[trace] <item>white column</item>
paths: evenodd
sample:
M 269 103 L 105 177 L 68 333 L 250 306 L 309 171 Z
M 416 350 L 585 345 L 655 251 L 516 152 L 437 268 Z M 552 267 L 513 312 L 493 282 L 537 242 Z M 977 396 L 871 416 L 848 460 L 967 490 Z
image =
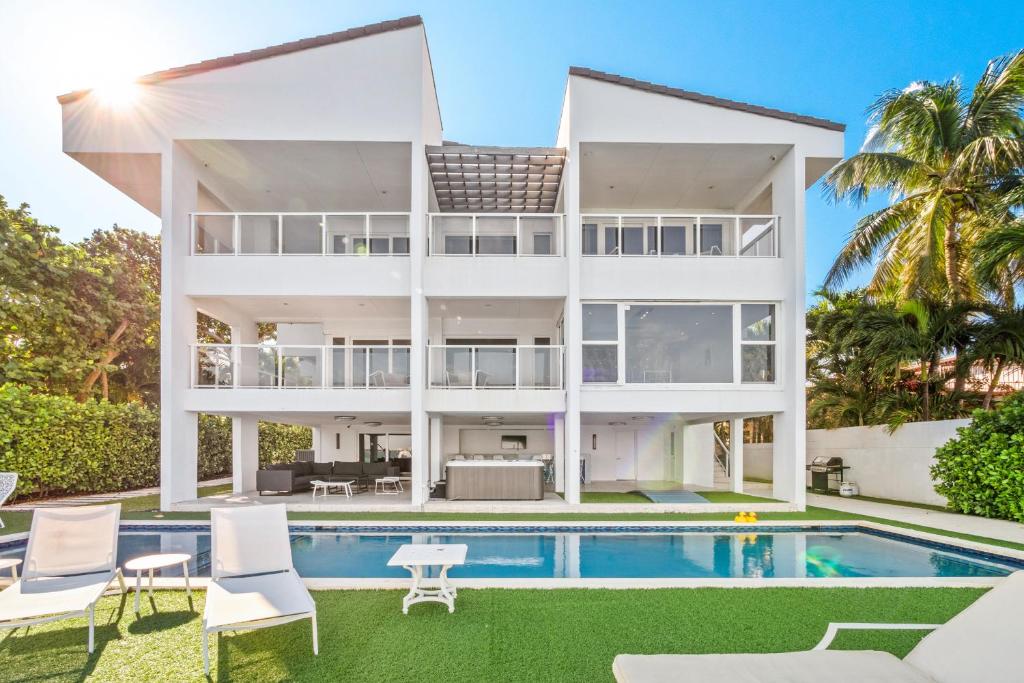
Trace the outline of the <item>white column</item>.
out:
M 786 298 L 779 310 L 779 336 L 777 346 L 777 374 L 785 394 L 785 411 L 775 416 L 775 445 L 773 451 L 773 496 L 796 504 L 803 510 L 806 500 L 804 467 L 806 455 L 805 356 L 805 162 L 798 146 L 794 147 L 780 160 L 778 172 L 772 183 L 773 212 L 781 216 L 782 233 L 781 252 L 785 267 L 790 279 L 787 283 Z
M 565 464 L 566 442 L 565 418 L 564 414 L 559 414 L 554 417 L 553 431 L 554 449 L 553 460 L 553 465 L 555 473 L 555 491 L 562 493 L 565 491 Z
M 579 143 L 574 141 L 570 144 L 563 174 L 563 191 L 566 209 L 565 248 L 568 278 L 564 317 L 564 331 L 566 351 L 566 411 L 564 417 L 565 440 L 563 489 L 566 501 L 571 504 L 581 503 L 579 470 L 581 454 L 580 392 L 582 383 L 581 332 L 582 314 L 580 294 L 580 278 L 581 262 L 579 190 L 580 178 Z
M 161 158 L 161 339 L 161 377 L 160 508 L 169 511 L 173 503 L 197 498 L 198 413 L 185 411 L 185 396 L 192 373 L 189 344 L 196 342 L 196 308 L 185 292 L 184 273 L 189 251 L 190 215 L 197 208 L 197 178 L 190 158 L 185 150 L 172 142 L 163 152 Z
M 683 483 L 698 486 L 710 488 L 714 486 L 714 439 L 713 426 L 710 422 L 701 424 L 687 424 L 682 428 L 683 442 Z
M 430 478 L 432 482 L 443 479 L 443 461 L 444 457 L 443 448 L 443 417 L 440 415 L 430 415 Z
M 410 369 L 410 428 L 412 447 L 411 486 L 411 504 L 421 505 L 429 499 L 429 447 L 427 415 L 424 408 L 426 385 L 426 344 L 428 333 L 427 301 L 423 293 L 423 268 L 426 255 L 426 222 L 428 182 L 424 145 L 422 140 L 414 140 L 412 145 L 411 166 L 410 243 L 410 281 L 411 295 L 410 308 L 411 346 Z
M 258 432 L 259 418 L 254 415 L 232 417 L 232 491 L 237 494 L 256 490 L 256 474 L 258 467 L 259 445 Z
M 744 485 L 744 476 L 743 461 L 744 457 L 743 446 L 743 437 L 744 435 L 742 418 L 735 418 L 730 421 L 730 473 L 732 480 L 732 491 L 736 493 L 743 493 Z

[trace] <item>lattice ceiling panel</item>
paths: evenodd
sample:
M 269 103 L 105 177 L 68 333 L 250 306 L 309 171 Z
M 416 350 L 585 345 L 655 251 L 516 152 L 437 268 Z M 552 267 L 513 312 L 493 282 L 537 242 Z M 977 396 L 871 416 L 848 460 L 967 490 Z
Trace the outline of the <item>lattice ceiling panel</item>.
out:
M 457 145 L 427 146 L 426 156 L 440 212 L 485 213 L 490 212 L 525 213 L 552 213 L 555 209 L 565 158 L 565 150 L 560 148 L 518 148 L 476 147 Z

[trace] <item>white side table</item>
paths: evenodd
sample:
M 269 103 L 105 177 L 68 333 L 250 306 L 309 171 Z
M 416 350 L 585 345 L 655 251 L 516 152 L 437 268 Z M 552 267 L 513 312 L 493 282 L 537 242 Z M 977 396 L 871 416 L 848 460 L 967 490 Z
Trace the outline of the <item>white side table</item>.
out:
M 312 480 L 311 483 L 313 487 L 313 500 L 315 501 L 319 490 L 321 497 L 325 497 L 329 495 L 332 488 L 341 490 L 344 495 L 348 498 L 352 498 L 352 491 L 351 486 L 355 480 L 343 481 L 334 481 Z
M 0 558 L 0 570 L 10 569 L 12 581 L 15 582 L 18 580 L 18 572 L 17 567 L 22 564 L 22 560 L 17 558 Z
M 149 595 L 152 599 L 153 589 L 154 570 L 169 567 L 181 563 L 185 582 L 187 596 L 191 599 L 191 592 L 189 580 L 188 563 L 192 556 L 185 553 L 169 553 L 167 554 L 153 554 L 132 559 L 125 564 L 126 571 L 136 571 L 136 579 L 134 609 L 137 615 L 140 611 L 140 596 L 142 575 L 143 571 L 148 571 L 149 582 L 148 587 Z
M 412 585 L 408 594 L 403 597 L 403 614 L 408 614 L 409 606 L 421 602 L 439 602 L 448 606 L 449 613 L 453 613 L 455 608 L 454 602 L 457 596 L 456 588 L 449 584 L 447 574 L 450 567 L 464 564 L 468 548 L 466 544 L 405 544 L 400 547 L 388 562 L 388 566 L 402 566 L 411 573 Z M 423 589 L 420 584 L 423 579 L 423 569 L 430 566 L 441 566 L 439 577 L 439 589 Z
M 399 477 L 395 476 L 375 478 L 375 495 L 397 495 L 402 492 L 404 492 L 404 488 Z

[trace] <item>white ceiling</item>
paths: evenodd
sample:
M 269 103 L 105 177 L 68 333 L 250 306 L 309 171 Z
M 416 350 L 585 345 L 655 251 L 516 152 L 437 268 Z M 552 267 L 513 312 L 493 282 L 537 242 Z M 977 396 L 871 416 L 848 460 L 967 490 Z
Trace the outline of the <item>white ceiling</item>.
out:
M 189 140 L 182 143 L 204 167 L 200 181 L 232 211 L 408 211 L 410 207 L 411 147 L 409 143 L 387 142 L 255 141 L 241 140 Z
M 581 143 L 581 187 L 580 202 L 582 211 L 605 209 L 669 210 L 684 209 L 738 209 L 737 204 L 787 151 L 787 145 L 698 144 L 621 143 Z
M 432 317 L 454 318 L 458 317 L 469 318 L 535 319 L 556 320 L 563 308 L 563 300 L 559 299 L 452 299 L 432 298 L 429 302 L 429 310 Z
M 194 297 L 198 306 L 216 317 L 219 311 L 233 311 L 241 314 L 245 317 L 259 321 L 288 322 L 316 322 L 343 319 L 408 319 L 410 314 L 410 300 L 406 298 L 377 297 L 239 296 L 230 298 L 208 297 Z

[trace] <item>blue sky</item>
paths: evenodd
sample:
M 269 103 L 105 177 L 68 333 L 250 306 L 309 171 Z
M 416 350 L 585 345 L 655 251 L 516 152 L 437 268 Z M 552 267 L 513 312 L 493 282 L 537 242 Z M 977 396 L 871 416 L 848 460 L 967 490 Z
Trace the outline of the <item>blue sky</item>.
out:
M 846 154 L 856 152 L 866 132 L 864 109 L 882 91 L 922 79 L 942 80 L 957 74 L 972 84 L 990 58 L 1024 47 L 1024 1 L 831 2 L 435 2 L 199 1 L 0 0 L 0 16 L 7 30 L 0 65 L 0 192 L 13 204 L 28 202 L 39 220 L 59 226 L 65 239 L 77 239 L 114 223 L 156 232 L 159 220 L 61 153 L 58 93 L 95 84 L 112 75 L 137 74 L 411 14 L 424 16 L 447 139 L 476 144 L 553 145 L 568 66 L 577 65 L 847 123 Z M 854 220 L 866 210 L 829 206 L 812 187 L 807 199 L 807 289 L 817 287 Z

